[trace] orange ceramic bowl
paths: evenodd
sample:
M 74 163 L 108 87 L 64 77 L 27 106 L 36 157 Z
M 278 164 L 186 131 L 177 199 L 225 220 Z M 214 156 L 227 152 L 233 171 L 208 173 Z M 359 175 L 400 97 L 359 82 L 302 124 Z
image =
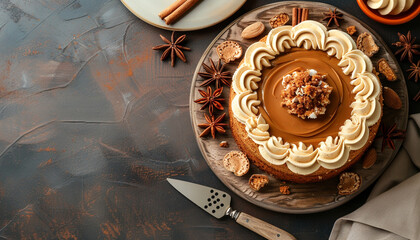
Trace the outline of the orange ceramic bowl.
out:
M 367 4 L 366 5 L 367 0 L 357 0 L 357 2 L 362 11 L 369 17 L 375 21 L 389 25 L 397 25 L 405 23 L 410 21 L 418 16 L 420 12 L 420 0 L 416 0 L 412 7 L 407 11 L 399 14 L 397 15 L 382 15 L 376 10 L 369 8 Z

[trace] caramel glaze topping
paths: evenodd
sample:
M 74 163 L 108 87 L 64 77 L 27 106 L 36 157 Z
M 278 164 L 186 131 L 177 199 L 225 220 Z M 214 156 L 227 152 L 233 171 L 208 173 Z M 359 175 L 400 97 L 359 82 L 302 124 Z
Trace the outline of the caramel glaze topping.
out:
M 344 124 L 345 120 L 350 118 L 352 109 L 351 110 L 350 105 L 354 100 L 355 95 L 351 92 L 353 87 L 350 83 L 350 76 L 345 75 L 340 67 L 338 66 L 339 60 L 334 57 L 329 57 L 326 52 L 315 50 L 308 50 L 298 48 L 294 48 L 272 60 L 272 68 L 265 68 L 262 72 L 262 80 L 259 84 L 258 97 L 261 101 L 259 111 L 262 115 L 270 127 L 269 131 L 271 135 L 283 138 L 283 141 L 296 144 L 303 141 L 308 147 L 310 143 L 316 148 L 319 142 L 323 141 L 329 136 L 335 137 L 338 136 L 339 128 Z M 298 68 L 307 69 L 314 69 L 327 75 L 327 83 L 334 88 L 329 98 L 331 102 L 327 107 L 326 113 L 320 116 L 316 119 L 302 119 L 287 112 L 287 108 L 281 107 L 281 94 L 283 87 L 281 83 L 285 75 Z

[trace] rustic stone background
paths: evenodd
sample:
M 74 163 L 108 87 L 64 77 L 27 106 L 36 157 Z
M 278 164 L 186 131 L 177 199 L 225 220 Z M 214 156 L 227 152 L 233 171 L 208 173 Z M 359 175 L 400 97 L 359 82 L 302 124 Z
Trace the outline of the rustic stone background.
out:
M 185 44 L 193 50 L 187 53 L 188 63 L 177 62 L 175 68 L 170 67 L 169 61 L 161 62 L 159 53 L 150 49 L 161 42 L 159 34 L 169 36 L 171 32 L 151 27 L 135 17 L 117 0 L 1 0 L 0 5 L 0 152 L 0 239 L 198 239 L 259 239 L 256 235 L 228 219 L 216 220 L 197 208 L 177 192 L 164 180 L 168 177 L 179 177 L 228 191 L 209 169 L 198 148 L 191 128 L 188 104 L 191 78 L 197 62 L 208 45 L 226 25 L 251 9 L 274 1 L 250 0 L 232 17 L 213 27 L 189 33 Z M 255 206 L 232 194 L 233 206 L 285 229 L 300 239 L 326 239 L 335 220 L 359 207 L 367 197 L 367 191 L 348 203 L 327 212 L 305 215 L 294 215 L 272 212 Z M 419 17 L 410 23 L 398 26 L 388 26 L 376 23 L 365 16 L 354 1 L 326 1 L 361 19 L 381 35 L 389 46 L 397 40 L 397 31 L 404 33 L 411 29 L 414 36 L 420 37 Z M 420 89 L 420 85 L 407 80 L 411 113 L 420 112 L 420 105 L 410 100 Z M 405 70 L 408 65 L 405 61 L 401 66 Z

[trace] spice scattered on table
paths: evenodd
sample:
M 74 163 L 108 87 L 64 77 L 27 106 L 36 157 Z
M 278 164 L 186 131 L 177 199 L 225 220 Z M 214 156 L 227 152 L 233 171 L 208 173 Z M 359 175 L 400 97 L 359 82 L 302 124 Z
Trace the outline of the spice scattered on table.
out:
M 174 2 L 165 9 L 158 14 L 159 17 L 163 20 L 164 20 L 167 25 L 169 25 L 176 21 L 181 17 L 191 8 L 199 1 L 197 0 L 177 0 Z
M 399 40 L 399 41 L 391 44 L 393 45 L 400 48 L 395 53 L 395 55 L 401 54 L 400 59 L 402 61 L 407 57 L 410 62 L 413 62 L 413 55 L 420 55 L 420 45 L 415 43 L 416 37 L 412 38 L 411 31 L 408 31 L 407 35 L 402 34 L 398 32 Z
M 198 75 L 205 79 L 200 85 L 201 86 L 207 86 L 212 83 L 215 82 L 216 89 L 220 88 L 222 84 L 227 85 L 225 86 L 230 86 L 229 80 L 232 78 L 231 73 L 228 71 L 223 71 L 226 64 L 222 64 L 220 58 L 216 66 L 211 58 L 209 58 L 210 66 L 206 65 L 203 61 L 202 65 L 205 70 L 205 72 L 199 72 Z
M 409 79 L 413 78 L 415 82 L 419 82 L 418 81 L 420 74 L 420 60 L 416 63 L 418 64 L 412 63 L 411 64 L 411 65 L 409 69 L 406 71 L 409 72 L 409 76 L 408 77 Z
M 325 21 L 329 21 L 327 23 L 327 27 L 329 27 L 332 22 L 338 27 L 340 26 L 339 21 L 343 20 L 343 13 L 340 12 L 335 9 L 333 10 L 329 9 L 329 12 L 324 13 L 324 18 L 321 20 Z
M 243 51 L 241 46 L 237 42 L 233 41 L 224 41 L 216 47 L 216 51 L 220 59 L 221 59 L 226 63 L 228 63 L 234 61 L 238 59 L 242 56 Z
M 154 50 L 161 50 L 165 49 L 161 57 L 161 61 L 165 60 L 170 54 L 171 60 L 171 66 L 174 67 L 176 57 L 180 58 L 183 62 L 186 62 L 187 60 L 183 52 L 183 50 L 190 51 L 191 49 L 187 47 L 183 46 L 179 44 L 184 41 L 186 37 L 186 35 L 185 34 L 179 37 L 175 40 L 175 32 L 172 32 L 171 38 L 171 42 L 166 38 L 164 36 L 160 35 L 161 38 L 166 44 L 159 45 L 152 48 Z
M 357 48 L 367 55 L 369 57 L 371 57 L 379 51 L 379 46 L 377 46 L 373 38 L 369 33 L 365 32 L 361 34 L 360 34 L 357 39 L 356 42 Z
M 404 130 L 397 129 L 396 123 L 395 123 L 390 127 L 389 128 L 384 124 L 383 123 L 381 127 L 382 139 L 382 146 L 381 150 L 383 153 L 384 148 L 387 146 L 394 150 L 395 150 L 395 145 L 394 140 L 401 139 L 401 140 L 405 138 L 405 135 L 406 131 Z
M 220 102 L 224 101 L 224 98 L 220 98 L 221 95 L 223 91 L 223 87 L 217 89 L 213 92 L 211 87 L 207 85 L 207 91 L 199 90 L 201 89 L 198 90 L 202 98 L 200 98 L 194 101 L 196 103 L 203 104 L 203 106 L 199 109 L 201 110 L 206 109 L 204 108 L 208 107 L 209 113 L 211 115 L 213 115 L 213 109 L 215 108 L 219 110 L 224 110 L 223 106 Z
M 378 66 L 379 72 L 383 74 L 389 82 L 390 81 L 396 81 L 397 79 L 397 77 L 395 73 L 391 67 L 388 62 L 385 58 L 380 58 L 382 59 L 378 60 Z
M 206 114 L 204 114 L 205 119 L 207 123 L 198 124 L 198 127 L 203 128 L 205 128 L 203 132 L 198 136 L 203 137 L 211 133 L 211 134 L 214 140 L 216 137 L 216 132 L 223 133 L 224 133 L 227 131 L 223 128 L 225 127 L 229 124 L 223 123 L 222 122 L 223 120 L 226 115 L 226 113 L 223 113 L 223 114 L 217 117 L 217 118 L 213 115 L 210 116 Z
M 286 13 L 280 13 L 280 14 L 273 16 L 269 21 L 270 26 L 273 28 L 277 28 L 277 27 L 285 25 L 289 20 L 289 15 Z

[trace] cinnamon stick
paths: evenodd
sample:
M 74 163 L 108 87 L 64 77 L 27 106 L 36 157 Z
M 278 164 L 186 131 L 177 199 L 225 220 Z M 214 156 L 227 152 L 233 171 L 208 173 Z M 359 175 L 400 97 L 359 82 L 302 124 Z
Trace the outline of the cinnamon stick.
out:
M 165 21 L 167 25 L 169 25 L 177 20 L 184 14 L 200 0 L 187 0 L 177 8 L 174 11 L 164 18 L 164 22 Z
M 169 6 L 159 13 L 158 15 L 162 20 L 169 15 L 184 3 L 188 0 L 177 0 L 174 2 Z
M 292 26 L 298 25 L 297 24 L 297 20 L 298 10 L 297 8 L 293 8 L 292 15 Z
M 303 8 L 302 13 L 302 17 L 301 21 L 306 21 L 308 18 L 309 9 L 305 8 Z
M 301 22 L 302 14 L 302 9 L 300 8 L 298 8 L 298 14 L 297 23 L 300 23 Z

